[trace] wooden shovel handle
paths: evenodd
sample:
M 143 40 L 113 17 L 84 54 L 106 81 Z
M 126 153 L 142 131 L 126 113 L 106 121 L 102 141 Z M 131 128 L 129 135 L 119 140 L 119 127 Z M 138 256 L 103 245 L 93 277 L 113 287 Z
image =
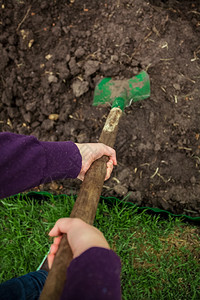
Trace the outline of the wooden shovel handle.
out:
M 84 179 L 82 184 L 77 198 L 71 213 L 69 217 L 75 218 L 79 218 L 91 225 L 93 224 L 96 213 L 97 208 L 103 185 L 105 178 L 108 158 L 107 156 L 103 156 L 92 164 L 90 168 L 87 172 Z M 53 265 L 49 273 L 42 292 L 40 298 L 41 300 L 45 300 L 49 299 L 53 300 L 60 299 L 61 294 L 63 289 L 66 278 L 66 271 L 73 257 L 71 249 L 68 243 L 67 236 L 65 233 L 62 239 L 58 250 L 55 257 Z M 115 142 L 118 129 L 118 124 L 122 113 L 121 109 L 117 108 L 112 108 L 108 116 L 100 137 L 99 142 L 103 143 L 113 148 Z

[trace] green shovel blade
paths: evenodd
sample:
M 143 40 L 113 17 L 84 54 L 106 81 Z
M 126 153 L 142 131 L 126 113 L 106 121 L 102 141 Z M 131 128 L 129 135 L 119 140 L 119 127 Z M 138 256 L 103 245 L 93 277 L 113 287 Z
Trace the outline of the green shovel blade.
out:
M 130 105 L 132 101 L 134 102 L 146 99 L 150 96 L 150 82 L 148 74 L 144 70 L 137 75 L 129 79 L 118 80 L 114 80 L 111 78 L 103 78 L 95 88 L 93 104 L 94 106 L 101 105 L 108 103 L 112 105 L 112 107 L 118 107 L 122 109 L 122 110 L 126 107 Z

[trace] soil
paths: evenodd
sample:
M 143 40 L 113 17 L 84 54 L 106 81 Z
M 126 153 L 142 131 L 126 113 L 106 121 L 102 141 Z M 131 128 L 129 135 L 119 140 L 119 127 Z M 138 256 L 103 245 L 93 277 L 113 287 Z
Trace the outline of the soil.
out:
M 177 214 L 186 214 L 195 217 L 200 215 L 200 128 L 199 124 L 200 110 L 199 100 L 200 86 L 200 1 L 180 1 L 108 0 L 93 1 L 89 0 L 59 0 L 41 1 L 1 0 L 0 43 L 1 62 L 0 67 L 1 76 L 0 85 L 1 100 L 0 107 L 0 130 L 36 136 L 39 140 L 54 141 L 70 140 L 80 142 L 97 142 L 110 107 L 92 107 L 94 87 L 100 79 L 107 76 L 119 79 L 129 78 L 144 70 L 148 72 L 151 82 L 151 98 L 134 103 L 126 109 L 121 121 L 115 147 L 117 153 L 118 163 L 111 178 L 105 183 L 102 195 L 122 197 L 141 206 L 159 207 Z M 77 192 L 80 186 L 79 180 L 55 182 L 40 188 L 58 193 Z

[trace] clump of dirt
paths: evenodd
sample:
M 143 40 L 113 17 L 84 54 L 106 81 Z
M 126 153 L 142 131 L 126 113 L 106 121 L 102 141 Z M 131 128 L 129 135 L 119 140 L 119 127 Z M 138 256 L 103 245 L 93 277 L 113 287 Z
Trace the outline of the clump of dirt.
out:
M 200 1 L 149 1 L 136 0 L 62 1 L 20 1 L 8 0 L 1 2 L 2 9 L 0 41 L 1 62 L 0 67 L 1 76 L 0 85 L 1 100 L 0 107 L 0 130 L 32 135 L 42 140 L 51 141 L 71 140 L 79 143 L 97 141 L 109 110 L 108 107 L 100 108 L 92 107 L 93 92 L 96 84 L 102 77 L 109 76 L 120 79 L 132 77 L 142 70 L 147 70 L 151 80 L 151 95 L 150 99 L 135 103 L 126 109 L 120 125 L 115 148 L 117 152 L 118 165 L 109 181 L 105 183 L 103 195 L 122 197 L 129 195 L 126 199 L 140 205 L 163 208 L 175 213 L 182 213 L 196 217 L 200 215 L 200 169 L 200 131 L 199 124 L 200 108 L 199 104 L 200 68 L 199 64 L 200 54 L 200 46 L 198 37 L 200 32 Z M 76 181 L 67 181 L 45 186 L 42 188 L 61 193 L 68 193 L 72 191 L 78 191 L 80 183 Z

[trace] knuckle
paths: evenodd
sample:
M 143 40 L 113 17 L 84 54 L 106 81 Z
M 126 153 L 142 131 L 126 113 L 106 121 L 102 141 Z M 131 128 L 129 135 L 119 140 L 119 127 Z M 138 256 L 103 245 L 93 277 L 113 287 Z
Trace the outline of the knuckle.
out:
M 78 226 L 82 225 L 83 223 L 83 221 L 79 218 L 73 218 L 72 220 L 72 224 Z

